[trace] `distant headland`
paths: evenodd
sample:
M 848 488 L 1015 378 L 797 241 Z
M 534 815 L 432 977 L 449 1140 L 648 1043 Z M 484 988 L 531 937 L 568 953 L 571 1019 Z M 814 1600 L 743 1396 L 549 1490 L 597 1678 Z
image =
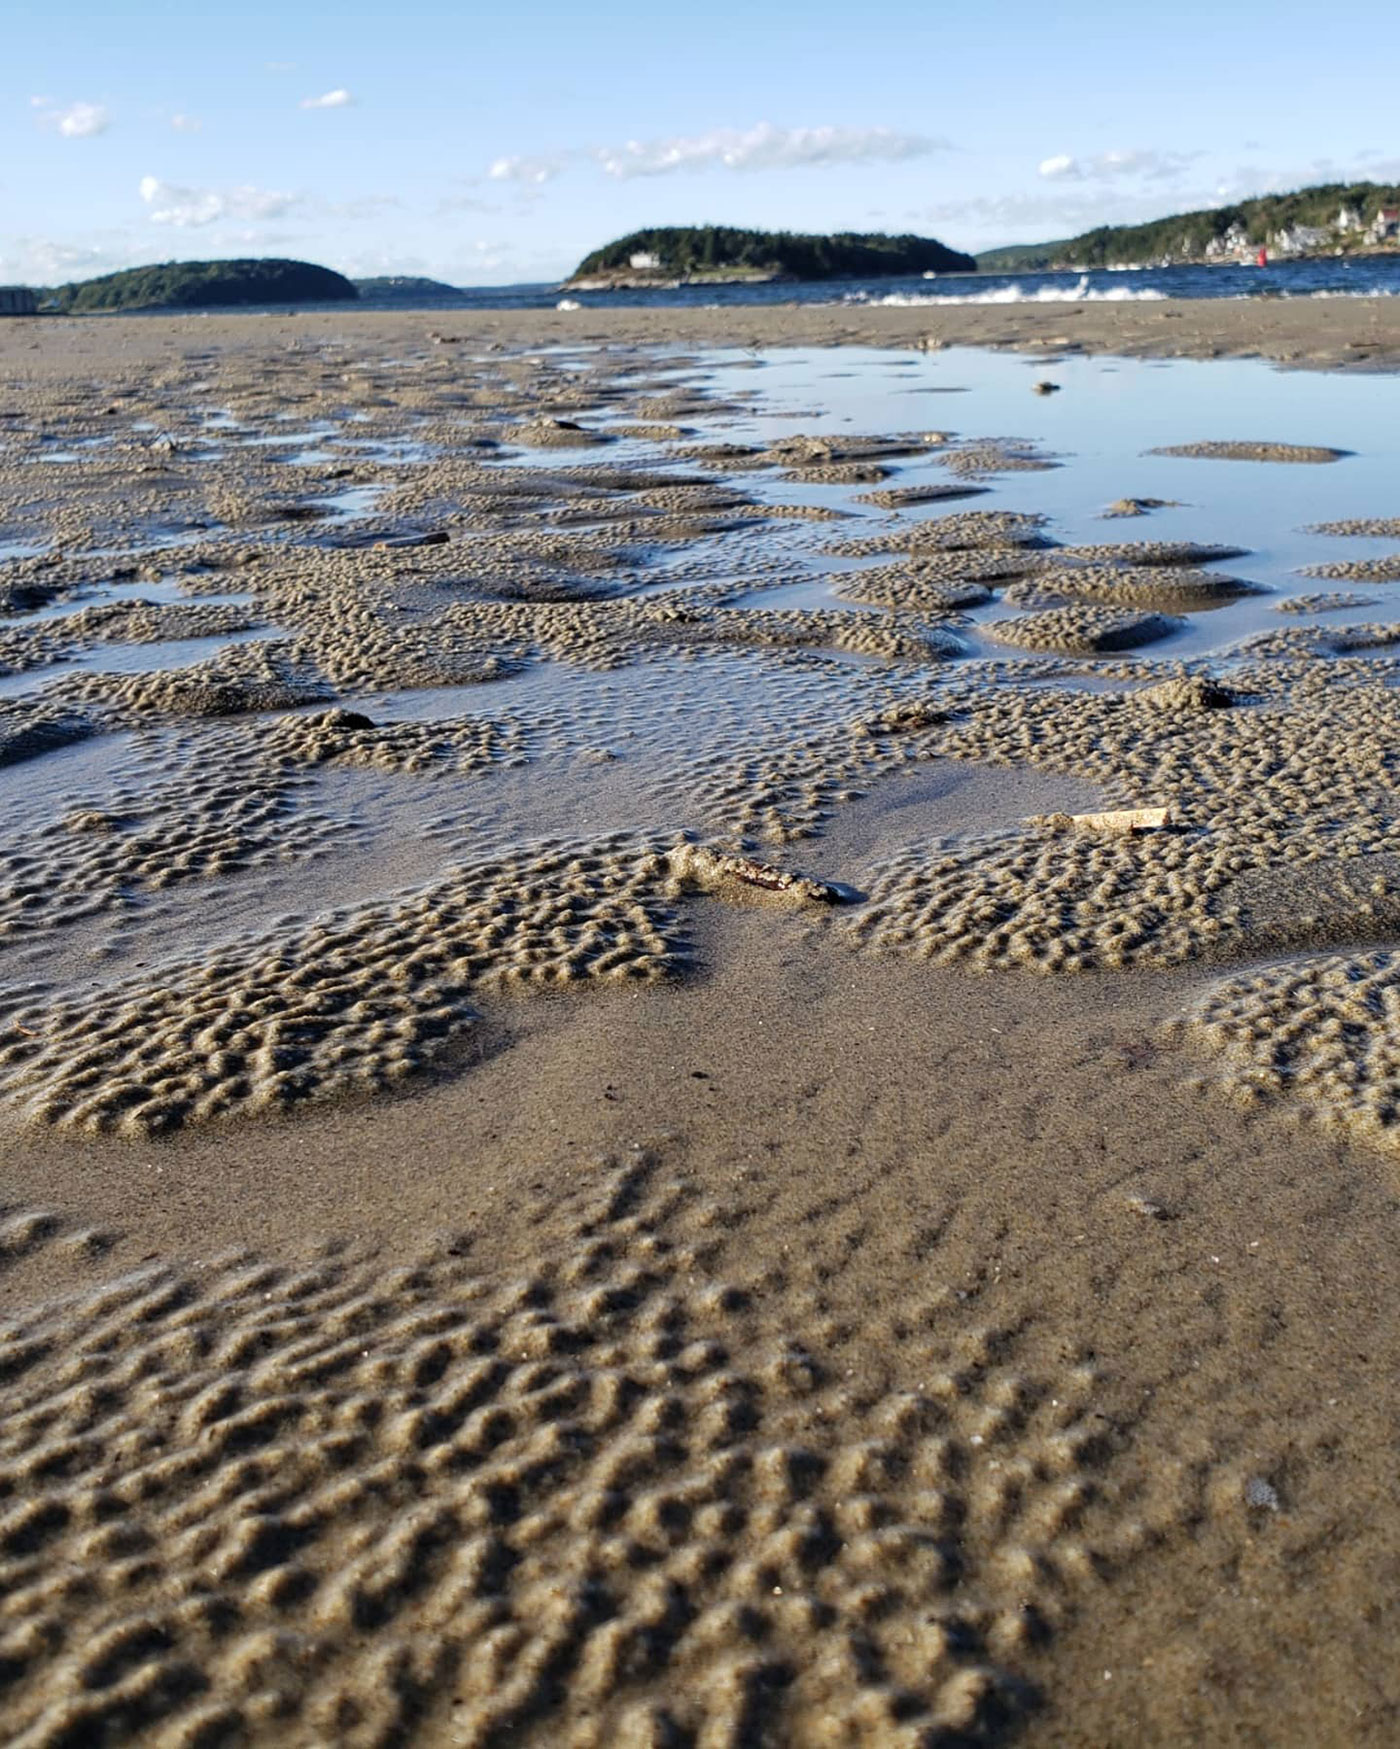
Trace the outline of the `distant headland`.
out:
M 360 296 L 380 300 L 401 300 L 410 303 L 417 299 L 452 297 L 460 297 L 460 288 L 429 277 L 414 275 L 387 275 L 355 279 L 353 283 Z
M 844 277 L 906 276 L 923 273 L 976 271 L 976 260 L 931 238 L 873 233 L 800 234 L 713 226 L 661 227 L 638 230 L 586 255 L 566 284 L 567 289 L 582 290 L 664 287 L 684 283 L 748 283 L 783 280 L 810 281 Z
M 166 263 L 120 271 L 90 280 L 62 285 L 45 295 L 43 300 L 64 313 L 79 314 L 162 308 L 183 309 L 354 300 L 360 295 L 354 283 L 331 269 L 299 261 L 271 258 Z
M 1140 224 L 1099 227 L 1073 238 L 1035 244 L 1013 245 L 979 253 L 976 265 L 983 272 L 1018 273 L 1051 270 L 1227 263 L 1252 258 L 1263 248 L 1271 259 L 1384 252 L 1400 247 L 1400 186 L 1365 183 L 1318 185 L 1287 193 L 1262 196 L 1215 208 L 1178 214 Z

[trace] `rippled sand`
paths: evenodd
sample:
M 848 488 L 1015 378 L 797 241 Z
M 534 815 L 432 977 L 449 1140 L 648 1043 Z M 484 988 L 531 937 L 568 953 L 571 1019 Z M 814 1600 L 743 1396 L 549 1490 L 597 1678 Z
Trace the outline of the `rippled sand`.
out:
M 1400 825 L 1394 763 L 1400 717 L 1386 596 L 1307 593 L 1308 575 L 1385 583 L 1394 505 L 1374 501 L 1390 441 L 1372 426 L 1249 438 L 1269 484 L 1240 489 L 1238 406 L 1190 403 L 1191 432 L 1075 373 L 1008 436 L 1008 382 L 968 362 L 954 430 L 927 427 L 919 353 L 859 354 L 853 390 L 814 364 L 657 344 L 537 345 L 541 321 L 336 317 L 9 324 L 0 337 L 0 1114 L 9 1166 L 0 1244 L 0 1719 L 13 1743 L 754 1745 L 1389 1742 L 1393 1734 L 1396 1328 L 1383 1267 L 1397 1219 Z M 1130 501 L 1154 539 L 1100 538 Z M 1166 809 L 1162 829 L 1127 831 L 1117 811 Z

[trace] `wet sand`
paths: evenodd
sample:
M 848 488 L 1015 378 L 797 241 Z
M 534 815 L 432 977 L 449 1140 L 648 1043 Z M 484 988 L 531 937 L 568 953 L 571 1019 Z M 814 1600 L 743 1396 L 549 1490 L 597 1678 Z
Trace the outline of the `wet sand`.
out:
M 219 339 L 249 333 L 248 323 L 268 320 L 296 322 L 298 332 L 369 336 L 431 333 L 458 342 L 535 346 L 557 344 L 674 344 L 692 346 L 914 345 L 1004 347 L 1054 353 L 1077 350 L 1130 357 L 1261 358 L 1300 368 L 1393 370 L 1400 367 L 1400 311 L 1391 297 L 1301 298 L 1261 297 L 1235 300 L 1154 300 L 1089 303 L 888 306 L 802 305 L 756 307 L 444 312 L 409 314 L 304 313 L 272 318 L 210 316 L 68 322 L 64 351 L 69 358 L 109 356 L 114 345 L 130 357 L 151 360 L 179 345 L 178 333 Z M 47 369 L 46 348 L 24 338 L 33 329 L 11 320 L 5 359 L 10 370 Z
M 6 1164 L 0 1247 L 0 1717 L 14 1743 L 559 1745 L 1378 1744 L 1393 1741 L 1400 1334 L 1387 1262 L 1400 1233 L 1394 1098 L 1400 853 L 1392 628 L 1285 624 L 1226 650 L 1182 657 L 1131 622 L 1200 614 L 1249 557 L 1214 537 L 1066 543 L 1035 513 L 1042 452 L 979 433 L 875 432 L 718 454 L 748 404 L 677 353 L 538 354 L 556 316 L 472 319 L 509 349 L 434 344 L 457 319 L 318 317 L 75 323 L 4 332 L 0 527 L 9 604 L 0 633 L 0 1092 Z M 861 584 L 843 605 L 764 607 L 817 567 Z M 1166 830 L 1121 834 L 1097 815 L 1168 805 Z M 685 311 L 629 328 L 628 339 L 697 342 Z M 770 316 L 879 325 L 928 310 Z M 1000 657 L 978 643 L 980 624 L 1031 627 Z M 946 505 L 934 475 L 989 494 Z

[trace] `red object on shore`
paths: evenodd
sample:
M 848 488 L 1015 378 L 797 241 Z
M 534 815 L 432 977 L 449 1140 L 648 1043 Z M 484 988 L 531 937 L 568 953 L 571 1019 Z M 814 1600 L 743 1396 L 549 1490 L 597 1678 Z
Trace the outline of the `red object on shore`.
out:
M 1261 246 L 1258 251 L 1256 259 L 1256 265 L 1262 268 L 1268 265 L 1268 257 L 1266 247 Z

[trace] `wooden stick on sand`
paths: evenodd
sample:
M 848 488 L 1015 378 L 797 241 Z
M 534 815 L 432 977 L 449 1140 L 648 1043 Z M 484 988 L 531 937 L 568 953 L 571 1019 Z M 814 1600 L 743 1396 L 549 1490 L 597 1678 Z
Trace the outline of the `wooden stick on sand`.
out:
M 1059 829 L 1070 828 L 1081 830 L 1133 834 L 1166 829 L 1173 824 L 1171 808 L 1167 806 L 1073 814 L 1057 813 L 1041 817 L 1040 822 Z

